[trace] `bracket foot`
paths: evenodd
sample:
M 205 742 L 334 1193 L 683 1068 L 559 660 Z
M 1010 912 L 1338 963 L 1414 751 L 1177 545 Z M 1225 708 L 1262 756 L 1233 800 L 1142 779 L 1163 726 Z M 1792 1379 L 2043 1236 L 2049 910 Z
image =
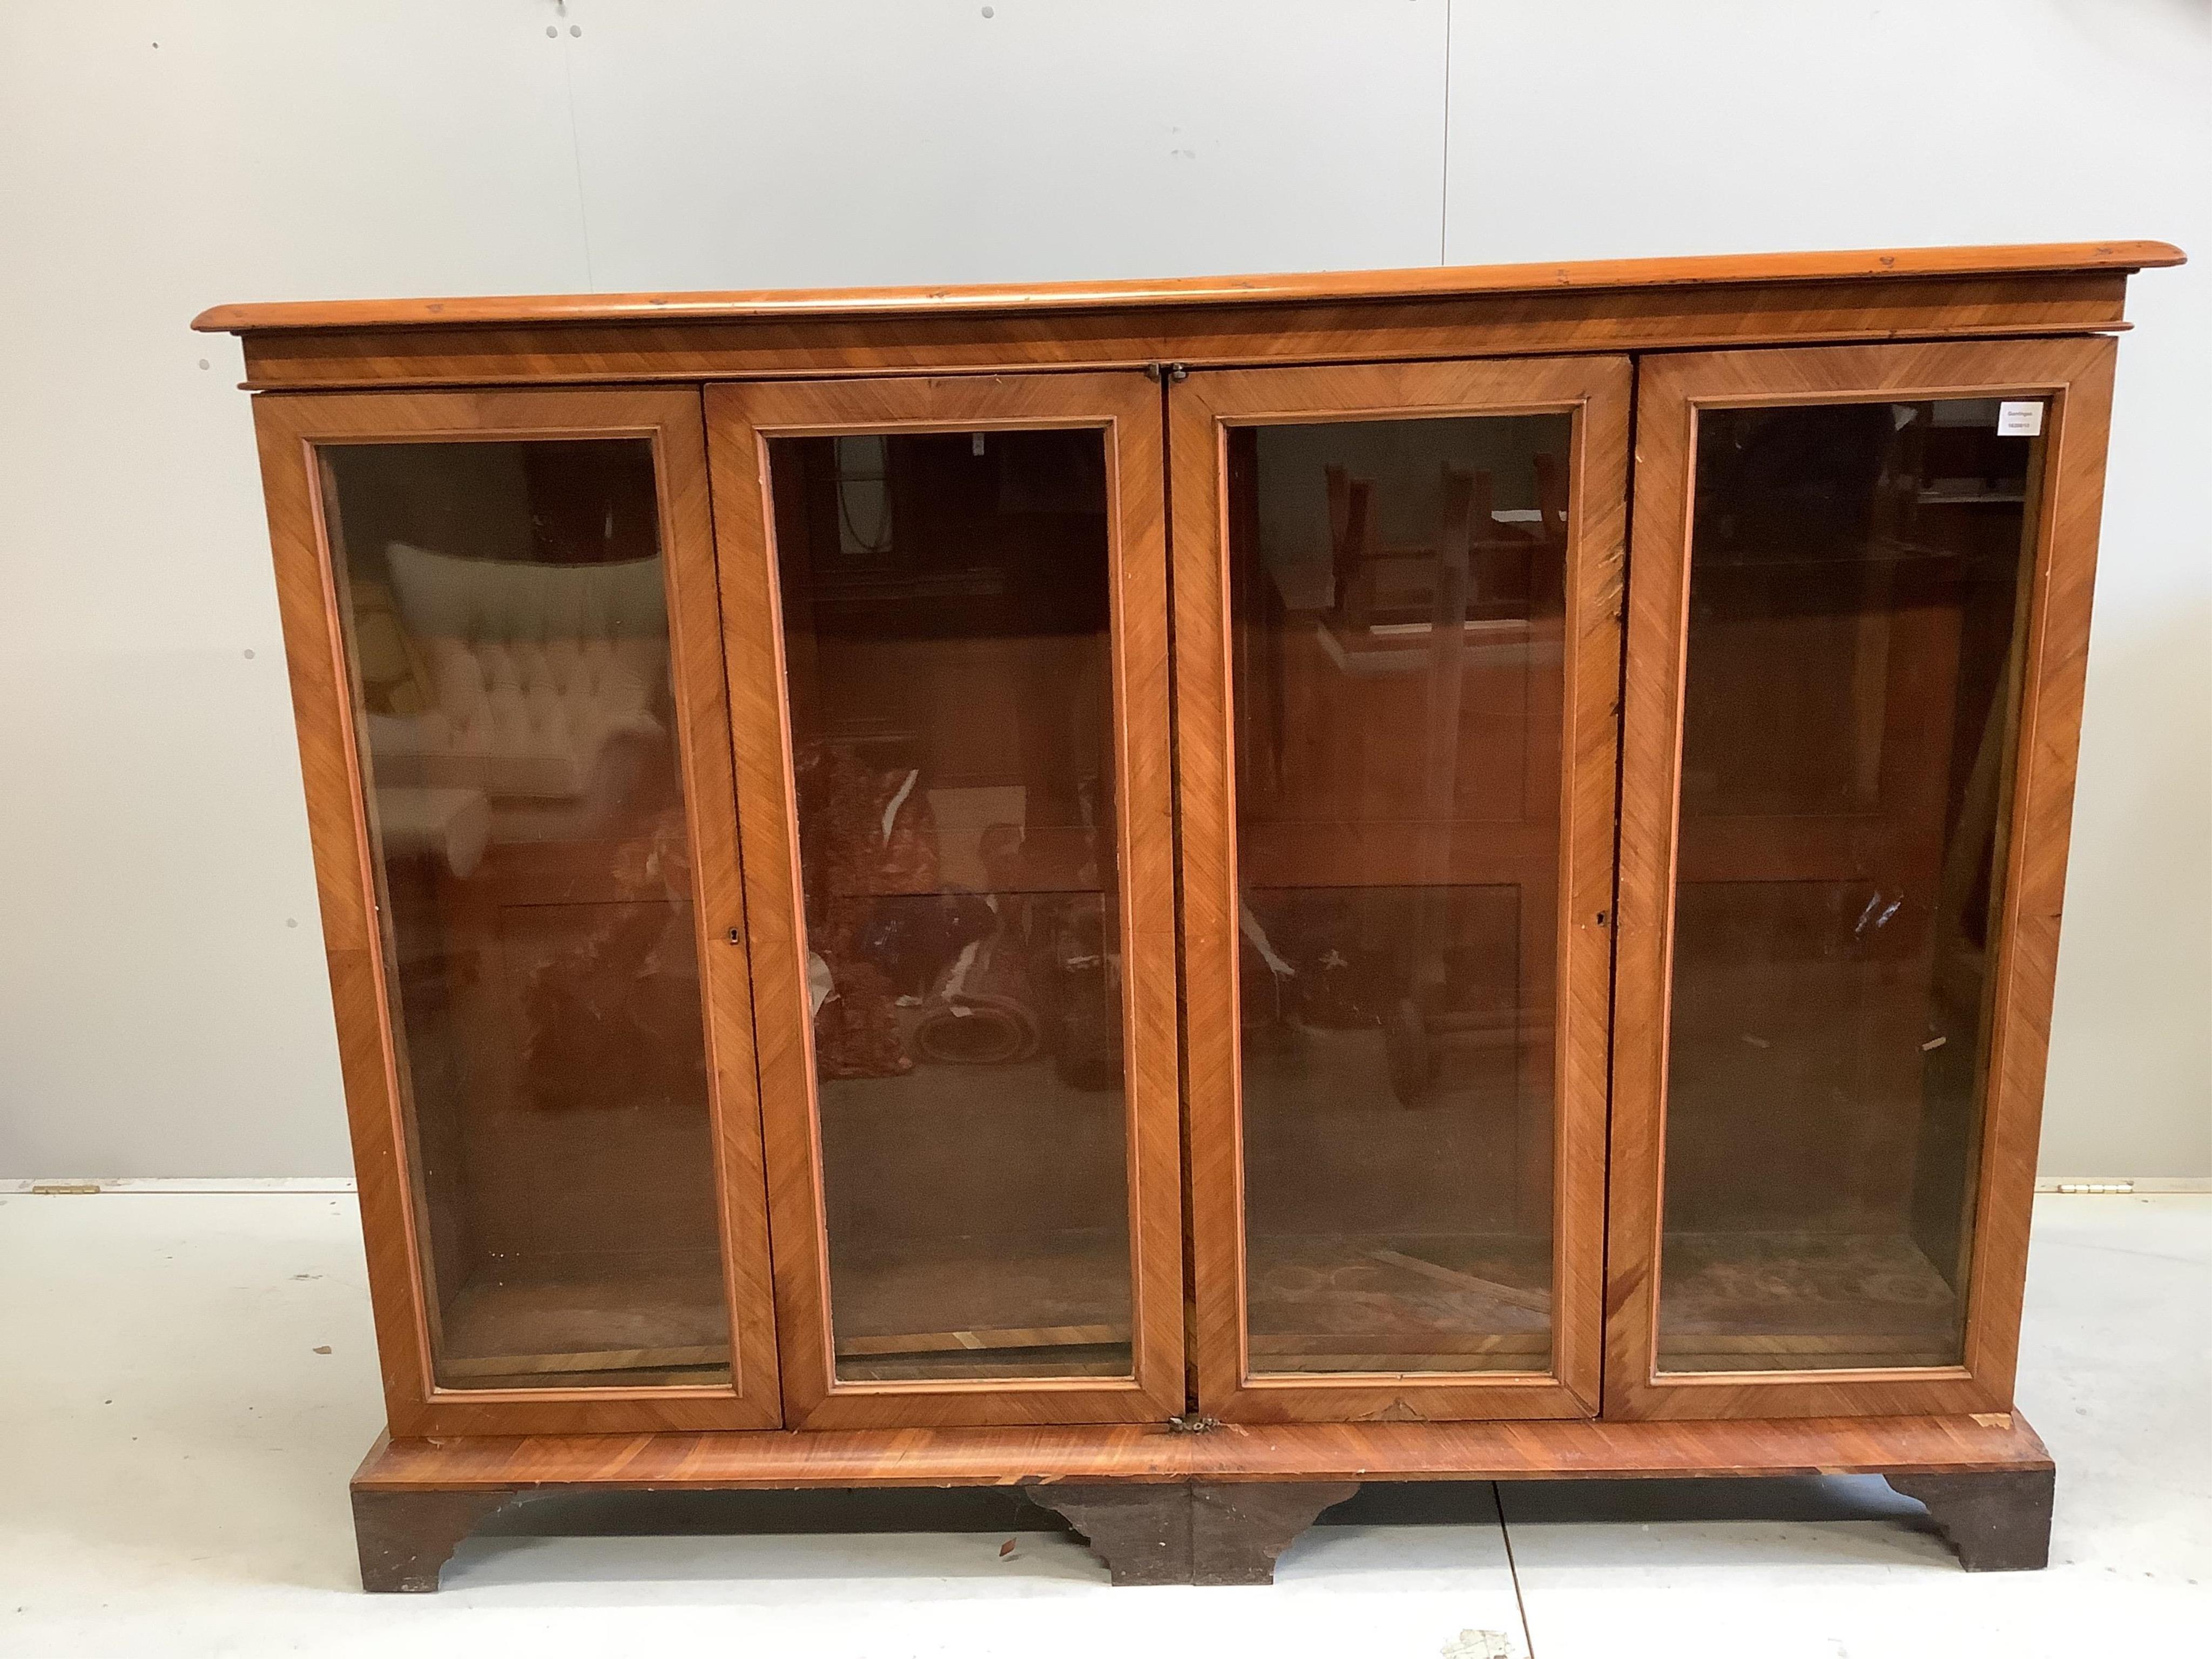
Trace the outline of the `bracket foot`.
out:
M 2046 1468 L 1960 1474 L 1888 1474 L 1891 1487 L 1924 1504 L 1936 1527 L 1956 1551 L 1964 1571 L 2036 1571 L 2047 1565 L 2055 1480 L 2053 1470 Z
M 1176 1584 L 1264 1584 L 1272 1583 L 1275 1559 L 1327 1507 L 1351 1498 L 1360 1487 L 1357 1481 L 1317 1483 L 1200 1481 L 1101 1484 L 1035 1484 L 1022 1487 L 1029 1501 L 1061 1514 L 1107 1565 L 1115 1585 Z
M 354 1491 L 352 1500 L 362 1589 L 372 1593 L 427 1593 L 437 1590 L 442 1569 L 462 1540 L 487 1516 L 518 1497 L 520 1488 L 457 1491 Z

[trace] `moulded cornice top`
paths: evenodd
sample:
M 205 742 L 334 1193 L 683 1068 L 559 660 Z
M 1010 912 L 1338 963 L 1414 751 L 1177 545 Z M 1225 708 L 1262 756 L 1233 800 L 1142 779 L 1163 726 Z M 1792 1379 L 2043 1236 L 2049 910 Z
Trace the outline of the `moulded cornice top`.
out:
M 970 286 L 295 301 L 219 305 L 203 312 L 191 324 L 199 331 L 218 332 L 716 320 L 762 318 L 824 319 L 1150 308 L 1178 306 L 1381 301 L 1522 293 L 1914 277 L 1981 277 L 2100 270 L 2122 272 L 2184 264 L 2184 252 L 2162 240 L 1796 252 L 1280 275 Z

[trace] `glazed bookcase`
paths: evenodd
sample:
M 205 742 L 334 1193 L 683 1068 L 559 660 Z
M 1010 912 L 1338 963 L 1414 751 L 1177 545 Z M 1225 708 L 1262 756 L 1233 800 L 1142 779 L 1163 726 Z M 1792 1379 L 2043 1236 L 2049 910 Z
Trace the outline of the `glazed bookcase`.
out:
M 1123 1582 L 1262 1582 L 1297 1532 L 1364 1481 L 1871 1472 L 1923 1500 L 1970 1568 L 2042 1565 L 2053 1465 L 2012 1400 L 2114 360 L 2127 276 L 2181 256 L 2134 242 L 1012 288 L 252 305 L 216 308 L 196 326 L 242 335 L 271 529 L 390 1426 L 353 1483 L 365 1584 L 423 1590 L 478 1519 L 535 1493 L 586 1489 L 1006 1486 L 1065 1516 Z

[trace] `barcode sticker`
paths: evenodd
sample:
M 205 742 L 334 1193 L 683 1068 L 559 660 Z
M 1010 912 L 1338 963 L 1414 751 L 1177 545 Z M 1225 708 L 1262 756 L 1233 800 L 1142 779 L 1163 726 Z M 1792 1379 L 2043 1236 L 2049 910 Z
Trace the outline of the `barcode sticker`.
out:
M 1996 428 L 1997 435 L 2033 437 L 2041 434 L 2045 406 L 2039 401 L 2003 401 L 1999 404 Z

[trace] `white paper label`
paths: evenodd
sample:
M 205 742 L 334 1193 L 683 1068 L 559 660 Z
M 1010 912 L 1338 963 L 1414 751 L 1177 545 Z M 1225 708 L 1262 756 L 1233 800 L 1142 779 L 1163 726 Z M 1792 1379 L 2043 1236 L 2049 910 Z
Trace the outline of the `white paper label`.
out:
M 2032 437 L 2041 434 L 2045 406 L 2040 402 L 2021 401 L 2003 401 L 1999 404 L 1996 428 L 1997 435 Z

